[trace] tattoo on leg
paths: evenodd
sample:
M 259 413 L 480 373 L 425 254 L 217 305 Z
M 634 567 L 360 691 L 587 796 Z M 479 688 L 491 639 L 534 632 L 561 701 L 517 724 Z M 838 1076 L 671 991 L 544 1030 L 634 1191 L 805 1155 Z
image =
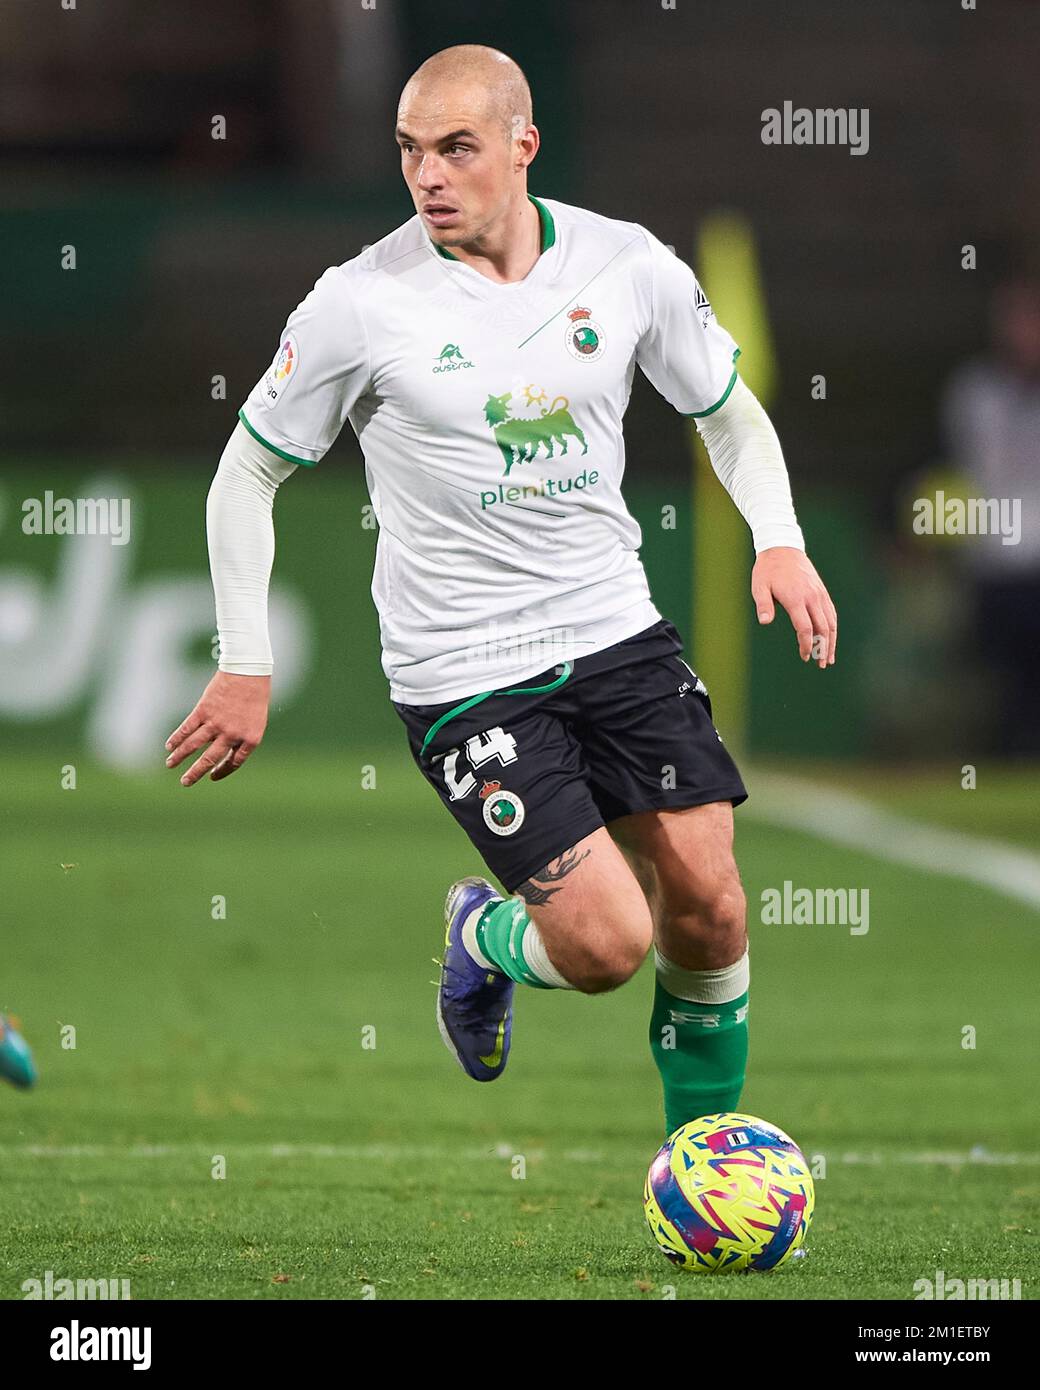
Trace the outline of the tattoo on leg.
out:
M 553 895 L 559 891 L 559 887 L 542 886 L 549 883 L 557 883 L 571 873 L 588 855 L 590 851 L 586 849 L 579 854 L 572 848 L 556 859 L 547 864 L 545 868 L 521 884 L 515 891 L 529 905 L 545 905 Z

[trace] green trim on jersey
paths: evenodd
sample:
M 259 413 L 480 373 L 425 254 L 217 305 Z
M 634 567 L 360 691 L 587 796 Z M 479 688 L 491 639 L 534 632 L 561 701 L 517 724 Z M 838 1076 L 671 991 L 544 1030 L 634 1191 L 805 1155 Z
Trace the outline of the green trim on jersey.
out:
M 701 412 L 684 413 L 684 418 L 703 418 L 714 413 L 723 406 L 729 397 L 738 379 L 738 373 L 735 367 L 725 391 L 719 400 L 710 408 Z M 734 351 L 732 359 L 734 363 L 741 354 L 741 350 L 738 346 Z
M 528 195 L 530 200 L 536 207 L 540 216 L 542 232 L 542 241 L 541 252 L 543 253 L 550 249 L 555 243 L 556 237 L 555 224 L 549 209 L 533 195 Z
M 549 209 L 536 198 L 529 194 L 529 201 L 533 203 L 537 209 L 540 217 L 542 240 L 540 253 L 544 254 L 548 250 L 555 244 L 556 236 L 554 220 Z M 435 249 L 443 258 L 455 261 L 460 259 L 450 251 L 442 247 L 431 239 Z
M 565 662 L 563 672 L 559 678 L 550 684 L 538 687 L 520 688 L 505 690 L 489 690 L 470 697 L 456 705 L 441 716 L 431 725 L 424 738 L 420 751 L 420 757 L 425 752 L 428 745 L 443 726 L 453 718 L 465 712 L 479 703 L 494 695 L 536 694 L 547 693 L 557 688 L 567 680 L 572 672 L 573 666 L 571 662 Z
M 317 467 L 317 461 L 302 459 L 287 452 L 269 442 L 253 427 L 241 408 L 238 413 L 238 417 L 252 436 L 268 450 L 287 462 L 306 467 Z

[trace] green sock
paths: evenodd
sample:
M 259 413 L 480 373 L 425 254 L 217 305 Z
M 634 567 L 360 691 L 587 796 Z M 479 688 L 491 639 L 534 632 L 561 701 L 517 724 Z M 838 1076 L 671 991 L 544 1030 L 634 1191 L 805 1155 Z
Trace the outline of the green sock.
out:
M 667 991 L 658 978 L 650 1029 L 651 1049 L 663 1082 L 666 1129 L 666 1138 L 683 1125 L 702 1115 L 737 1110 L 744 1082 L 748 1051 L 748 991 L 726 1003 L 700 1003 L 678 998 Z
M 518 898 L 509 898 L 485 908 L 476 925 L 475 932 L 476 943 L 481 953 L 495 966 L 514 981 L 537 988 L 547 989 L 557 987 L 534 972 L 524 954 L 524 938 L 527 933 L 535 934 L 537 929 L 527 914 L 523 901 Z

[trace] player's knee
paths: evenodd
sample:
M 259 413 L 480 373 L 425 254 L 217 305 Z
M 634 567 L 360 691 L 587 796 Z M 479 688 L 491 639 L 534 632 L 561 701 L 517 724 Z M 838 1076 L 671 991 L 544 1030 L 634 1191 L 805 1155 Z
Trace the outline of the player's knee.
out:
M 710 895 L 673 903 L 668 914 L 673 929 L 710 949 L 713 957 L 717 955 L 724 964 L 736 959 L 746 946 L 746 896 L 735 871 L 721 880 Z
M 707 924 L 710 931 L 716 936 L 741 936 L 745 933 L 747 908 L 745 895 L 739 880 L 736 876 L 722 885 L 708 906 L 707 913 Z
M 606 993 L 623 985 L 635 974 L 646 955 L 646 950 L 637 958 L 634 954 L 616 952 L 592 953 L 580 962 L 575 986 L 580 992 L 591 994 Z
M 624 984 L 637 972 L 649 952 L 653 938 L 652 922 L 647 911 L 644 920 L 629 921 L 585 933 L 575 959 L 570 978 L 579 991 L 592 994 L 607 992 Z

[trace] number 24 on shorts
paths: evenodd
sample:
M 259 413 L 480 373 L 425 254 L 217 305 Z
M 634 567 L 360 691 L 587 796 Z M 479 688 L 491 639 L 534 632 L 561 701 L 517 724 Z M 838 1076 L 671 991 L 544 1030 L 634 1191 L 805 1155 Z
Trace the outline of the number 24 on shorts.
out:
M 517 761 L 516 739 L 499 725 L 465 740 L 465 751 L 471 766 L 475 769 L 494 759 L 504 766 Z M 461 778 L 456 778 L 456 771 L 459 749 L 454 749 L 442 760 L 445 782 L 452 801 L 459 800 L 469 795 L 477 786 L 477 781 L 471 772 L 465 772 Z

